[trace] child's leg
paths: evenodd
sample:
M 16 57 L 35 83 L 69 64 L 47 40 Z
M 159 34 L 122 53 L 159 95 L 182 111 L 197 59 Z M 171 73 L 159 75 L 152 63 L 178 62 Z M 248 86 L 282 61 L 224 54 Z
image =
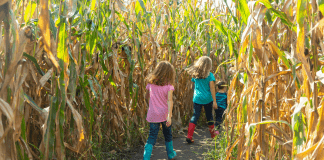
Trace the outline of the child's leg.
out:
M 211 138 L 214 138 L 216 135 L 217 134 L 214 129 L 214 125 L 212 113 L 213 106 L 213 102 L 210 103 L 205 105 L 204 105 L 206 117 L 208 122 L 209 129 L 211 136 Z
M 188 132 L 186 141 L 189 143 L 193 143 L 194 141 L 192 139 L 195 128 L 195 127 L 200 116 L 200 112 L 201 112 L 202 105 L 194 103 L 194 113 L 190 121 L 188 128 Z
M 208 125 L 214 125 L 214 123 L 212 113 L 213 105 L 212 107 L 213 103 L 212 101 L 211 103 L 204 105 L 205 113 L 207 119 Z
M 224 109 L 220 107 L 219 108 L 215 110 L 215 122 L 216 120 L 215 125 L 215 127 L 218 131 L 220 129 L 220 125 L 223 121 L 223 116 L 225 109 Z
M 194 112 L 192 118 L 191 117 L 190 123 L 194 123 L 196 126 L 198 119 L 199 119 L 202 107 L 202 105 L 194 103 Z
M 168 127 L 166 126 L 166 122 L 162 122 L 163 133 L 165 138 L 166 152 L 167 150 L 168 159 L 171 159 L 175 157 L 176 156 L 176 152 L 173 149 L 172 133 L 171 128 L 172 125 Z
M 150 160 L 150 159 L 152 152 L 153 146 L 155 145 L 159 130 L 160 123 L 150 123 L 150 130 L 148 139 L 146 143 L 143 157 L 143 160 Z

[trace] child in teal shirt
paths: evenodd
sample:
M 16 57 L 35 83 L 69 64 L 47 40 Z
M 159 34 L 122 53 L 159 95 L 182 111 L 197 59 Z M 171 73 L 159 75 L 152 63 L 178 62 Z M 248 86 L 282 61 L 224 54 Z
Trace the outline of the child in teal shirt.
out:
M 209 129 L 209 130 L 213 139 L 216 135 L 215 134 L 213 118 L 212 113 L 212 108 L 217 109 L 217 107 L 215 95 L 215 77 L 210 71 L 212 67 L 212 62 L 210 58 L 206 56 L 202 56 L 193 66 L 188 69 L 187 70 L 190 75 L 192 75 L 192 82 L 194 82 L 194 94 L 193 98 L 194 106 L 194 113 L 191 119 L 189 124 L 187 137 L 186 140 L 188 143 L 192 143 L 195 141 L 192 139 L 195 127 L 200 116 L 200 114 L 202 107 L 204 107 L 207 120 L 208 121 Z
M 216 134 L 219 134 L 220 126 L 220 125 L 223 121 L 223 116 L 225 109 L 226 111 L 227 105 L 227 98 L 226 87 L 226 83 L 222 81 L 218 83 L 217 82 L 218 92 L 216 94 L 216 100 L 218 108 L 216 109 L 215 110 L 215 121 Z

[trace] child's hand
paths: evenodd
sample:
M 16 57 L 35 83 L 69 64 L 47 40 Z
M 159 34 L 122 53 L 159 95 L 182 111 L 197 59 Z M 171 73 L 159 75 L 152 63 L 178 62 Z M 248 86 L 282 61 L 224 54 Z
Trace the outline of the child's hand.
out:
M 213 102 L 213 107 L 214 109 L 218 109 L 217 103 L 215 102 Z
M 170 127 L 172 123 L 171 118 L 169 115 L 167 118 L 166 126 L 169 127 Z

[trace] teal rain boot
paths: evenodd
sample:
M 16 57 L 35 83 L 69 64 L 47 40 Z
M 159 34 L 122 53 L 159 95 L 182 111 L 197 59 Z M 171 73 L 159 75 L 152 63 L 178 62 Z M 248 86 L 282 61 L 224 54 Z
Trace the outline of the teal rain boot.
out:
M 146 143 L 144 151 L 143 160 L 150 160 L 151 154 L 152 154 L 153 146 L 154 145 L 150 144 Z
M 165 142 L 167 154 L 168 155 L 168 159 L 173 159 L 176 155 L 176 153 L 173 149 L 173 141 L 169 141 L 171 142 Z

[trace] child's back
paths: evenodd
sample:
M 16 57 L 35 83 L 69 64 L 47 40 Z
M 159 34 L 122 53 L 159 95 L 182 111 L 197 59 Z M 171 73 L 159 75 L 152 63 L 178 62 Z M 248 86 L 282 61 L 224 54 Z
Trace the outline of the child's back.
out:
M 158 86 L 158 85 L 148 83 L 146 87 L 147 90 L 149 90 L 149 98 L 150 96 L 149 105 L 149 109 L 147 115 L 147 119 L 145 119 L 149 122 L 163 122 L 167 120 L 168 110 L 168 103 L 167 105 L 168 97 L 168 91 L 173 90 L 174 90 L 174 87 L 171 85 Z
M 213 100 L 210 88 L 210 81 L 215 81 L 215 79 L 212 73 L 210 72 L 208 77 L 204 79 L 192 78 L 192 82 L 196 83 L 195 84 L 194 93 L 193 102 L 199 104 L 207 104 L 213 101 Z
M 216 100 L 217 106 L 222 108 L 225 109 L 227 108 L 227 93 L 225 92 L 217 92 L 216 95 Z

